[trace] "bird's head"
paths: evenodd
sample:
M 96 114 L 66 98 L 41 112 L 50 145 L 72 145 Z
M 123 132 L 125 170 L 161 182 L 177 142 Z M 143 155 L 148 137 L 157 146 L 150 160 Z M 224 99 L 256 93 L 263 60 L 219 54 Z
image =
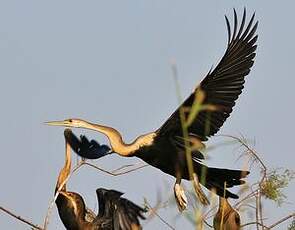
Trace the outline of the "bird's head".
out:
M 85 221 L 85 204 L 82 197 L 77 193 L 64 191 L 60 191 L 56 200 L 56 204 L 58 209 L 59 215 L 66 229 L 82 229 L 81 226 Z
M 69 214 L 72 213 L 72 215 L 77 217 L 84 216 L 85 214 L 85 204 L 83 198 L 77 193 L 64 191 L 60 191 L 58 196 L 62 201 L 61 206 L 63 207 L 58 207 L 64 210 L 64 212 L 67 212 L 67 215 L 71 215 Z
M 62 121 L 53 121 L 45 122 L 46 125 L 57 126 L 69 127 L 78 128 L 84 127 L 89 125 L 89 123 L 84 120 L 76 118 L 69 118 L 71 119 L 66 119 Z

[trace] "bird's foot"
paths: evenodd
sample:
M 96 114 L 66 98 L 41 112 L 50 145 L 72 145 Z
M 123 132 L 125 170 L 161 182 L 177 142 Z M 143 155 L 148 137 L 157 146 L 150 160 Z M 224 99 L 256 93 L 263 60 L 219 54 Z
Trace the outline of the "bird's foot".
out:
M 207 197 L 203 191 L 200 185 L 199 180 L 196 174 L 194 172 L 193 177 L 193 184 L 196 195 L 199 200 L 202 204 L 206 206 L 210 204 L 210 203 Z
M 180 212 L 184 211 L 187 207 L 187 198 L 185 194 L 185 192 L 183 188 L 179 183 L 175 183 L 174 188 L 174 193 L 177 205 Z

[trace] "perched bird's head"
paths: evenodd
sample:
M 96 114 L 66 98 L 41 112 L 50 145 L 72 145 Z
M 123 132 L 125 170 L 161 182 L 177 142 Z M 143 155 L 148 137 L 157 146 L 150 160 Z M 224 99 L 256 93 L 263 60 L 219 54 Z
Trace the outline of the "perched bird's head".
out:
M 78 227 L 82 224 L 86 222 L 85 219 L 86 208 L 82 197 L 77 193 L 64 191 L 60 191 L 56 200 L 56 203 L 58 210 L 60 218 L 67 229 L 78 229 Z

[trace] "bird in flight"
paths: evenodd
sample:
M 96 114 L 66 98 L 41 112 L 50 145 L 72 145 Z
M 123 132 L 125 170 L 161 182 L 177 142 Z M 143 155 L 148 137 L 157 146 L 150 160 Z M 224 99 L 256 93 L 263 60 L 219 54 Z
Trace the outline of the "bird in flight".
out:
M 71 157 L 70 146 L 67 142 L 67 140 L 72 140 L 73 136 L 70 129 L 66 129 L 64 133 L 66 141 L 66 146 L 65 163 L 59 174 L 55 190 L 55 194 L 57 194 L 56 203 L 59 215 L 66 229 L 71 230 L 138 230 L 142 229 L 138 218 L 145 219 L 142 213 L 146 211 L 127 199 L 120 197 L 124 194 L 118 191 L 99 188 L 96 190 L 99 206 L 98 214 L 96 215 L 90 210 L 86 208 L 84 201 L 81 195 L 75 192 L 67 191 L 66 186 L 66 181 L 69 176 L 71 169 Z
M 140 158 L 149 164 L 176 178 L 176 182 L 174 186 L 174 192 L 178 206 L 181 210 L 185 209 L 187 202 L 181 183 L 181 179 L 192 180 L 195 188 L 196 194 L 201 202 L 206 205 L 209 201 L 201 190 L 200 183 L 208 189 L 214 191 L 218 196 L 222 196 L 226 198 L 239 198 L 227 189 L 244 183 L 243 178 L 250 173 L 247 171 L 208 167 L 203 163 L 204 155 L 199 150 L 210 137 L 217 133 L 231 113 L 236 101 L 241 93 L 244 86 L 245 78 L 250 72 L 250 70 L 253 65 L 257 47 L 256 43 L 258 36 L 256 32 L 258 21 L 254 22 L 255 14 L 253 14 L 248 23 L 246 23 L 246 10 L 244 9 L 243 15 L 240 23 L 238 23 L 238 19 L 235 9 L 232 28 L 226 15 L 225 17 L 228 35 L 228 41 L 225 53 L 215 68 L 209 72 L 192 93 L 167 120 L 162 126 L 155 131 L 144 134 L 138 137 L 131 143 L 125 143 L 120 132 L 111 127 L 99 124 L 92 123 L 85 120 L 72 118 L 61 121 L 57 121 L 45 122 L 49 125 L 81 128 L 93 130 L 97 131 L 107 136 L 112 151 L 124 157 L 131 157 L 135 156 Z M 196 107 L 206 109 L 196 109 Z M 195 144 L 199 147 L 194 148 Z M 190 153 L 191 157 L 187 157 Z

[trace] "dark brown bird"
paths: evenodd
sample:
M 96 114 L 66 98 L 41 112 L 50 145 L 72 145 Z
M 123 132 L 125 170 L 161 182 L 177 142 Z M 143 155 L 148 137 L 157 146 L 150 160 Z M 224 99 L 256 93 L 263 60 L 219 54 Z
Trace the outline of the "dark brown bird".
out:
M 180 185 L 181 179 L 194 180 L 197 194 L 203 204 L 208 204 L 208 201 L 202 192 L 199 182 L 209 190 L 213 190 L 220 196 L 225 195 L 225 198 L 238 198 L 238 196 L 226 190 L 224 195 L 224 184 L 226 183 L 228 188 L 244 183 L 242 179 L 250 172 L 246 171 L 208 167 L 201 161 L 205 158 L 198 148 L 191 151 L 193 176 L 189 171 L 189 160 L 186 159 L 186 142 L 192 146 L 196 142 L 200 146 L 204 146 L 203 142 L 207 141 L 207 139 L 217 133 L 231 113 L 236 101 L 241 93 L 244 86 L 245 78 L 250 72 L 250 68 L 253 66 L 255 54 L 257 37 L 256 32 L 258 22 L 254 23 L 255 13 L 251 18 L 247 26 L 245 26 L 246 18 L 246 10 L 244 10 L 243 16 L 239 26 L 236 12 L 234 9 L 234 17 L 233 30 L 232 32 L 228 18 L 225 16 L 228 33 L 228 41 L 227 48 L 224 55 L 215 69 L 209 72 L 194 91 L 158 130 L 139 136 L 130 144 L 125 143 L 120 133 L 114 128 L 89 122 L 81 119 L 69 119 L 62 121 L 47 122 L 48 125 L 52 125 L 90 129 L 100 132 L 108 137 L 112 151 L 122 156 L 128 157 L 135 156 L 140 158 L 149 164 L 161 170 L 166 173 L 176 177 L 176 183 L 174 189 L 177 200 L 181 208 L 185 208 L 186 202 L 182 187 Z M 206 105 L 215 105 L 214 109 L 200 110 L 197 114 L 194 105 L 199 104 Z M 186 136 L 184 130 L 188 131 Z M 186 125 L 182 122 L 185 121 Z
M 239 230 L 241 225 L 240 216 L 238 212 L 232 208 L 227 199 L 220 197 L 219 198 L 219 207 L 218 211 L 215 216 L 213 222 L 214 230 Z
M 96 190 L 99 206 L 97 217 L 93 212 L 86 208 L 83 198 L 79 193 L 67 191 L 66 186 L 66 181 L 70 173 L 71 167 L 71 156 L 69 144 L 66 141 L 66 155 L 65 164 L 60 172 L 56 186 L 55 191 L 58 195 L 56 200 L 59 216 L 67 230 L 137 230 L 142 229 L 138 218 L 145 219 L 143 213 L 145 210 L 128 200 L 121 197 L 123 193 L 113 190 L 109 190 L 102 188 Z M 70 139 L 71 132 L 68 128 L 64 133 L 66 139 Z

